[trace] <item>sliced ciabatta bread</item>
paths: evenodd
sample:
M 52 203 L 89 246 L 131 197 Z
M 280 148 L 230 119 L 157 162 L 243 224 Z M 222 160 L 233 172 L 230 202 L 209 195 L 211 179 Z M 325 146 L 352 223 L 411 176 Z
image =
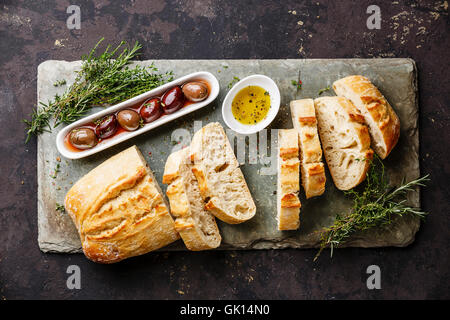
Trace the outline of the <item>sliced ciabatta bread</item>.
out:
M 221 242 L 221 237 L 214 216 L 204 208 L 204 203 L 200 193 L 198 183 L 191 170 L 191 164 L 189 156 L 189 149 L 185 148 L 171 154 L 168 158 L 165 167 L 163 182 L 169 185 L 166 192 L 169 199 L 171 212 L 175 218 L 175 228 L 179 233 L 186 246 L 190 250 L 197 251 L 217 248 Z
M 326 180 L 324 168 L 322 161 L 322 152 L 317 127 L 317 121 L 315 113 L 314 103 L 313 99 L 304 99 L 300 100 L 291 101 L 290 106 L 293 125 L 297 131 L 299 136 L 300 156 L 302 181 L 302 185 L 305 191 L 306 198 L 322 195 L 325 190 L 325 184 Z
M 190 156 L 191 160 L 194 164 L 192 170 L 197 179 L 202 197 L 205 202 L 205 208 L 214 214 L 218 219 L 231 224 L 235 224 L 245 222 L 254 216 L 256 212 L 256 207 L 236 158 L 223 128 L 219 123 L 215 122 L 207 125 L 195 133 L 190 146 Z
M 398 141 L 400 133 L 400 122 L 398 117 L 389 103 L 376 87 L 366 77 L 359 75 L 352 75 L 334 82 L 333 88 L 338 96 L 342 96 L 350 100 L 363 115 L 368 126 L 372 141 L 372 147 L 379 156 L 383 159 L 387 157 Z
M 322 195 L 325 190 L 325 183 L 326 179 L 325 175 L 324 164 L 321 162 L 317 162 L 315 163 L 307 163 L 301 164 L 301 177 L 302 185 L 305 191 L 306 198 L 309 198 Z
M 277 212 L 278 230 L 297 230 L 300 224 L 299 217 L 301 204 L 298 196 L 300 183 L 299 182 L 300 173 L 299 172 L 299 159 L 298 134 L 296 129 L 280 129 L 278 132 L 278 173 L 277 204 Z
M 204 203 L 200 193 L 198 183 L 191 170 L 192 165 L 189 156 L 189 149 L 187 148 L 175 152 L 170 155 L 167 160 L 163 177 L 163 183 L 169 184 L 166 193 L 169 199 L 171 212 L 175 217 L 175 228 L 180 234 L 187 248 L 194 251 L 216 248 L 220 245 L 221 237 L 214 216 L 204 208 Z
M 364 118 L 351 101 L 343 97 L 323 97 L 314 100 L 318 122 L 318 128 L 326 160 L 333 180 L 337 188 L 341 190 L 348 190 L 356 186 L 364 180 L 374 152 L 370 148 L 370 137 L 367 126 L 365 125 Z

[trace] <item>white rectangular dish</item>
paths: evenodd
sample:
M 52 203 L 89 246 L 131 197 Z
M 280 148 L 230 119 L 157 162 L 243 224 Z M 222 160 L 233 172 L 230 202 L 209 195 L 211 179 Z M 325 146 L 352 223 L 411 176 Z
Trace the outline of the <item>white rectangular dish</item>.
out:
M 195 72 L 174 80 L 159 87 L 127 100 L 81 119 L 63 128 L 58 134 L 56 138 L 56 143 L 59 153 L 66 158 L 71 159 L 78 159 L 86 157 L 106 149 L 117 144 L 167 123 L 187 114 L 206 106 L 215 100 L 218 95 L 220 87 L 217 78 L 209 72 Z M 81 150 L 75 152 L 67 148 L 64 141 L 68 133 L 73 129 L 87 124 L 117 111 L 137 104 L 143 102 L 147 99 L 164 93 L 174 86 L 182 84 L 194 80 L 203 80 L 208 82 L 210 87 L 210 92 L 206 100 L 199 102 L 190 104 L 171 114 L 165 115 L 154 121 L 143 126 L 135 131 L 125 132 L 102 141 L 91 149 Z

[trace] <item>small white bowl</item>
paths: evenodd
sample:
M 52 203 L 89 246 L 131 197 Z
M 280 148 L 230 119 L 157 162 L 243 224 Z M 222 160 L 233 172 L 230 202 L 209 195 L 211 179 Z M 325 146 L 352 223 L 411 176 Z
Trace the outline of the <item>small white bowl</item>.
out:
M 142 94 L 81 119 L 67 126 L 60 131 L 56 138 L 56 143 L 58 151 L 66 158 L 73 159 L 79 159 L 96 153 L 136 136 L 153 129 L 166 123 L 206 106 L 215 100 L 218 95 L 220 88 L 217 78 L 209 72 L 196 72 L 174 80 L 159 87 L 146 92 Z M 125 132 L 104 140 L 93 148 L 75 152 L 66 147 L 64 141 L 68 133 L 73 129 L 94 121 L 101 118 L 106 115 L 112 114 L 119 110 L 144 102 L 147 99 L 156 96 L 161 95 L 169 89 L 176 85 L 180 85 L 193 80 L 204 80 L 208 82 L 210 86 L 210 91 L 208 97 L 203 101 L 191 104 L 171 114 L 163 116 L 156 120 L 143 126 L 135 131 Z
M 279 111 L 280 103 L 280 92 L 275 82 L 270 78 L 264 75 L 251 75 L 241 80 L 233 86 L 224 99 L 222 106 L 222 115 L 225 123 L 233 130 L 241 134 L 252 134 L 260 131 L 267 127 L 274 119 Z M 246 86 L 259 86 L 269 92 L 270 98 L 270 108 L 266 117 L 261 121 L 255 124 L 251 124 L 249 125 L 243 124 L 236 120 L 232 112 L 232 102 L 237 93 Z

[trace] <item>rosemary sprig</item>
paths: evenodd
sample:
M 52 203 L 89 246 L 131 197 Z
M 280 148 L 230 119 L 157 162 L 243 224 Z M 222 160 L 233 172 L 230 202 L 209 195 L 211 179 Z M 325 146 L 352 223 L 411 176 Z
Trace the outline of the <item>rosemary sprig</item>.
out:
M 53 85 L 53 86 L 58 87 L 66 84 L 66 80 L 64 79 L 63 79 L 56 81 Z
M 412 215 L 423 218 L 428 214 L 416 208 L 408 206 L 406 202 L 406 196 L 409 191 L 415 191 L 414 187 L 425 186 L 425 182 L 429 180 L 427 175 L 407 183 L 403 181 L 399 187 L 390 188 L 385 173 L 385 168 L 380 158 L 376 156 L 367 175 L 364 189 L 360 191 L 353 189 L 345 192 L 345 194 L 353 198 L 353 207 L 350 213 L 346 215 L 337 215 L 333 225 L 320 231 L 321 237 L 321 246 L 314 259 L 315 261 L 326 247 L 330 247 L 331 251 L 329 255 L 333 256 L 333 249 L 339 246 L 349 239 L 352 234 L 358 231 L 362 231 L 378 227 L 387 227 L 392 223 L 395 216 Z
M 147 67 L 135 66 L 131 69 L 128 65 L 133 58 L 137 57 L 142 46 L 137 42 L 132 48 L 126 47 L 119 53 L 120 49 L 127 44 L 122 41 L 113 51 L 109 45 L 102 54 L 96 56 L 96 51 L 103 38 L 95 45 L 88 55 L 82 57 L 82 65 L 76 76 L 74 83 L 61 95 L 55 95 L 53 100 L 46 103 L 39 101 L 40 107 L 34 109 L 31 115 L 31 120 L 24 120 L 27 126 L 27 142 L 32 135 L 38 135 L 45 131 L 50 131 L 50 120 L 54 118 L 54 128 L 63 123 L 67 124 L 77 120 L 84 115 L 94 105 L 110 105 L 133 97 L 173 80 L 172 72 L 161 74 L 153 63 Z
M 324 92 L 329 91 L 331 90 L 330 86 L 325 87 L 327 88 L 323 88 L 318 91 L 318 94 L 319 96 L 323 94 Z

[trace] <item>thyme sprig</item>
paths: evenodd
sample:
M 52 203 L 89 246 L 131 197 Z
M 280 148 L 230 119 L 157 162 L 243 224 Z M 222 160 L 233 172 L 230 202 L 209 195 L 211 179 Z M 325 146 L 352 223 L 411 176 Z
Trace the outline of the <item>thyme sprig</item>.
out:
M 60 212 L 61 213 L 65 213 L 65 206 L 62 204 L 56 203 L 55 208 L 55 210 Z
M 229 82 L 227 86 L 229 90 L 230 89 L 234 86 L 234 84 L 240 81 L 240 78 L 236 76 L 233 76 L 233 79 Z
M 142 47 L 137 41 L 132 48 L 124 47 L 126 44 L 123 40 L 117 47 L 112 50 L 110 44 L 101 55 L 96 55 L 97 48 L 103 40 L 103 37 L 95 46 L 88 55 L 82 56 L 82 65 L 76 76 L 74 83 L 61 95 L 55 95 L 54 99 L 46 103 L 39 102 L 40 107 L 34 109 L 31 115 L 31 120 L 24 120 L 27 126 L 27 142 L 32 135 L 38 135 L 51 129 L 50 120 L 54 118 L 53 126 L 56 127 L 63 123 L 67 124 L 75 121 L 86 114 L 89 109 L 96 105 L 110 105 L 133 97 L 173 80 L 172 72 L 160 74 L 153 63 L 147 67 L 136 66 L 132 68 L 128 66 L 132 59 L 138 56 Z
M 415 187 L 425 186 L 425 182 L 429 180 L 427 175 L 409 182 L 403 181 L 399 187 L 390 187 L 385 174 L 385 168 L 380 158 L 376 156 L 366 177 L 365 186 L 362 191 L 352 189 L 344 193 L 353 198 L 353 206 L 351 212 L 346 215 L 337 215 L 333 224 L 321 230 L 321 245 L 319 250 L 314 259 L 315 261 L 326 247 L 330 247 L 330 255 L 333 256 L 333 249 L 344 243 L 356 232 L 379 227 L 384 228 L 390 225 L 396 216 L 411 215 L 423 218 L 428 214 L 420 209 L 408 206 L 406 196 L 409 191 L 415 191 Z

